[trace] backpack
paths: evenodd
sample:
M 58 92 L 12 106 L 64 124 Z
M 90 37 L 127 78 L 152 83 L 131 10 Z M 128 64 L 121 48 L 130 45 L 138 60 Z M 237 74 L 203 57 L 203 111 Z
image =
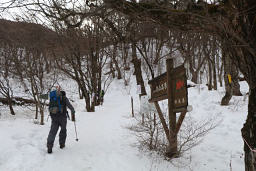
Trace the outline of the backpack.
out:
M 50 97 L 49 110 L 50 114 L 54 114 L 61 113 L 61 99 L 60 94 L 58 94 L 56 90 L 50 92 Z

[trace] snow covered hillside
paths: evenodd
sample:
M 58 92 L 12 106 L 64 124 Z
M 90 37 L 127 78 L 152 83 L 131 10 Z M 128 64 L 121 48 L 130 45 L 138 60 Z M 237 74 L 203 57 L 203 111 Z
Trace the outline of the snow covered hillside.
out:
M 125 128 L 135 120 L 131 116 L 130 94 L 128 94 L 121 81 L 115 81 L 107 92 L 103 106 L 97 107 L 95 113 L 89 113 L 85 111 L 84 100 L 80 100 L 75 90 L 67 89 L 67 97 L 71 98 L 76 111 L 77 127 L 79 141 L 75 142 L 75 132 L 73 122 L 69 121 L 67 126 L 68 134 L 66 148 L 60 149 L 58 143 L 58 137 L 56 137 L 55 144 L 52 155 L 47 153 L 46 144 L 46 140 L 50 127 L 50 117 L 44 126 L 34 124 L 33 119 L 34 115 L 33 111 L 19 107 L 15 107 L 17 116 L 10 116 L 8 108 L 4 106 L 0 106 L 0 135 L 1 139 L 0 152 L 0 171 L 107 171 L 163 171 L 167 170 L 178 171 L 227 171 L 232 169 L 232 171 L 239 171 L 244 170 L 243 145 L 240 131 L 246 118 L 248 99 L 245 97 L 233 97 L 229 106 L 225 107 L 220 106 L 220 100 L 224 93 L 223 89 L 209 92 L 206 87 L 201 86 L 200 91 L 198 87 L 189 89 L 189 104 L 193 106 L 193 111 L 188 114 L 188 118 L 198 121 L 208 117 L 215 116 L 219 118 L 222 122 L 204 138 L 203 142 L 180 158 L 168 161 L 154 153 L 151 154 L 142 152 L 135 146 L 136 138 L 131 131 Z M 244 95 L 248 90 L 246 83 L 242 81 L 241 87 L 241 91 Z M 135 107 L 139 111 L 139 100 L 135 97 Z M 135 89 L 131 88 L 131 94 L 136 97 Z M 70 87 L 76 87 L 66 84 Z

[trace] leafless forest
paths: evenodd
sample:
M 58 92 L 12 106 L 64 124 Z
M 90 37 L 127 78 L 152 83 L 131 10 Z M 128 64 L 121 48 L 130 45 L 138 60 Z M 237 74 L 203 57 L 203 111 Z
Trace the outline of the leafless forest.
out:
M 56 0 L 30 0 L 22 1 L 16 0 L 0 2 L 0 44 L 0 86 L 1 102 L 9 106 L 12 115 L 16 115 L 12 105 L 21 105 L 34 104 L 36 108 L 35 118 L 41 118 L 41 124 L 44 124 L 44 111 L 45 101 L 40 98 L 41 94 L 47 93 L 58 80 L 59 73 L 63 74 L 76 82 L 79 88 L 80 99 L 84 99 L 85 107 L 88 112 L 93 112 L 96 106 L 100 104 L 98 93 L 102 89 L 106 91 L 113 78 L 122 79 L 128 85 L 131 77 L 135 77 L 140 89 L 140 97 L 149 94 L 145 87 L 148 81 L 166 71 L 165 58 L 174 58 L 176 66 L 184 64 L 187 70 L 188 79 L 197 84 L 207 84 L 209 91 L 217 90 L 219 86 L 224 86 L 226 91 L 225 95 L 221 100 L 221 105 L 228 105 L 232 96 L 241 96 L 239 81 L 245 80 L 250 87 L 247 119 L 240 133 L 252 147 L 256 149 L 256 4 L 255 0 L 139 0 L 72 0 L 68 1 Z M 244 147 L 245 155 L 245 171 L 256 171 L 256 155 L 245 143 Z M 18 80 L 30 98 L 14 97 L 11 80 Z M 155 115 L 146 115 L 153 121 L 151 126 L 156 126 Z M 12 21 L 6 19 L 5 15 L 12 16 Z M 154 142 L 152 138 L 150 146 L 154 149 Z M 134 71 L 131 76 L 128 71 Z

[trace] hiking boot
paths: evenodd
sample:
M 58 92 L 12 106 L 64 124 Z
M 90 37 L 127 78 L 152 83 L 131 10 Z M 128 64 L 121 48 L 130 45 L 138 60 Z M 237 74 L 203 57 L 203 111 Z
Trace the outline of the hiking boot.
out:
M 60 144 L 60 148 L 62 149 L 65 148 L 65 144 Z
M 48 150 L 47 151 L 49 154 L 52 153 L 52 147 L 54 146 L 47 144 L 47 148 Z
M 49 148 L 48 146 L 48 153 L 51 154 L 52 152 L 52 148 Z

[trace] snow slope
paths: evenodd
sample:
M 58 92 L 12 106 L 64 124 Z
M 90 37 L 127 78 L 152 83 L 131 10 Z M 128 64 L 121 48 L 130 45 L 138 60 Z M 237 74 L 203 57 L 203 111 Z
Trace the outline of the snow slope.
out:
M 76 110 L 77 126 L 79 142 L 75 142 L 75 135 L 73 122 L 68 121 L 68 135 L 65 149 L 60 149 L 58 145 L 58 137 L 56 137 L 55 145 L 52 154 L 47 154 L 46 149 L 46 140 L 50 127 L 50 119 L 42 126 L 33 123 L 33 112 L 29 110 L 16 107 L 17 116 L 11 117 L 7 107 L 0 107 L 0 135 L 1 139 L 0 152 L 0 171 L 88 171 L 163 171 L 167 170 L 180 171 L 187 171 L 191 170 L 196 171 L 229 171 L 231 166 L 233 171 L 239 171 L 244 170 L 243 161 L 243 144 L 240 133 L 242 127 L 246 117 L 248 100 L 243 97 L 238 97 L 232 98 L 230 106 L 225 107 L 221 107 L 219 103 L 223 94 L 223 89 L 217 91 L 207 92 L 206 87 L 196 88 L 189 89 L 189 102 L 193 107 L 193 111 L 187 114 L 195 120 L 202 120 L 210 116 L 217 116 L 223 120 L 218 127 L 213 130 L 205 137 L 203 142 L 179 159 L 175 159 L 171 162 L 164 160 L 162 157 L 155 154 L 143 153 L 135 146 L 136 137 L 125 127 L 134 121 L 131 117 L 130 97 L 120 81 L 116 81 L 111 86 L 105 97 L 105 102 L 103 106 L 98 107 L 94 113 L 89 113 L 85 111 L 84 100 L 79 100 L 77 94 L 74 94 L 75 90 L 67 91 L 67 96 L 74 100 L 73 104 Z M 248 90 L 246 83 L 242 83 L 242 93 L 245 94 Z M 135 98 L 135 106 L 138 110 L 139 100 Z M 134 97 L 138 97 L 136 96 L 132 88 L 131 93 Z

